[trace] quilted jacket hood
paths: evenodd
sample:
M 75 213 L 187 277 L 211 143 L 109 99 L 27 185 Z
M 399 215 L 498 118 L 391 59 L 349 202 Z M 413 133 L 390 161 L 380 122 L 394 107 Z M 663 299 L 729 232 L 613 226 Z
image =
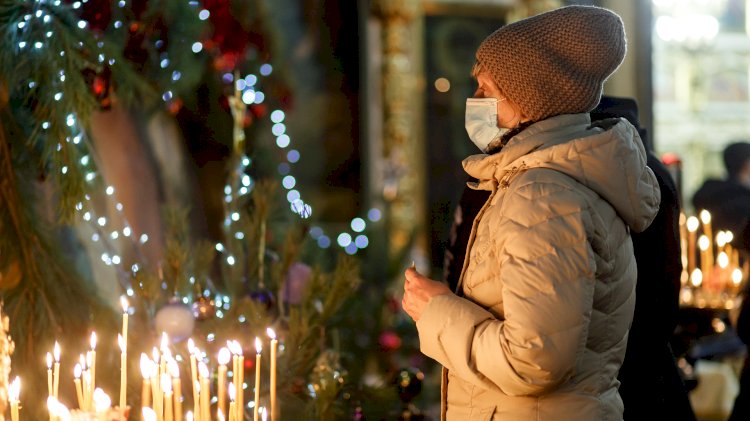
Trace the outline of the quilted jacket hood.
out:
M 594 191 L 611 204 L 628 226 L 637 233 L 648 227 L 657 213 L 660 201 L 660 190 L 654 174 L 646 165 L 646 152 L 636 128 L 625 119 L 610 119 L 591 123 L 589 114 L 559 115 L 533 124 L 510 140 L 499 153 L 488 155 L 483 154 L 470 156 L 463 161 L 463 167 L 468 174 L 479 180 L 472 188 L 491 190 L 496 186 L 511 182 L 516 173 L 532 168 L 549 168 L 566 174 Z

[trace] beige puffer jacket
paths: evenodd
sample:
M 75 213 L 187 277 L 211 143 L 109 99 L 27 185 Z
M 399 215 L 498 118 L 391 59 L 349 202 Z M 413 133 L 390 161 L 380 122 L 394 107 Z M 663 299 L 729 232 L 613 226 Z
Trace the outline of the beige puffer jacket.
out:
M 659 187 L 651 170 L 646 167 L 646 153 L 634 127 L 623 119 L 611 119 L 592 127 L 588 113 L 556 116 L 534 124 L 510 140 L 499 154 L 471 156 L 462 162 L 466 172 L 480 181 L 473 187 L 493 192 L 475 220 L 459 287 L 465 296 L 441 295 L 430 300 L 417 324 L 422 352 L 447 368 L 443 394 L 448 420 L 554 420 L 597 421 L 622 419 L 623 405 L 618 393 L 617 373 L 623 360 L 635 302 L 636 266 L 629 229 L 639 232 L 648 227 L 657 212 L 660 201 Z

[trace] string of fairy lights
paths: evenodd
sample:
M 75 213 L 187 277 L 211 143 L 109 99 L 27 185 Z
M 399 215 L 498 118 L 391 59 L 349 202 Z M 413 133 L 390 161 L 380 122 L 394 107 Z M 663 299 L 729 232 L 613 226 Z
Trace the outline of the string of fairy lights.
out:
M 136 235 L 125 218 L 122 203 L 116 201 L 114 207 L 123 224 L 121 229 L 109 230 L 107 217 L 96 215 L 90 196 L 86 193 L 84 202 L 77 203 L 76 208 L 82 220 L 94 227 L 90 238 L 93 242 L 102 244 L 101 260 L 108 266 L 116 266 L 120 281 L 126 288 L 128 295 L 133 296 L 132 288 L 127 287 L 131 274 L 140 271 L 139 264 L 133 264 L 128 270 L 123 267 L 122 259 L 112 241 L 128 237 L 136 247 L 136 252 L 150 240 L 147 233 Z M 285 111 L 276 109 L 269 113 L 270 131 L 284 158 L 276 167 L 289 205 L 290 211 L 302 218 L 309 218 L 313 211 L 312 207 L 303 197 L 292 169 L 302 159 L 299 150 L 293 147 L 292 139 L 287 131 Z M 368 247 L 369 239 L 366 232 L 369 224 L 379 221 L 382 216 L 380 209 L 374 208 L 368 210 L 365 216 L 353 218 L 347 225 L 351 228 L 328 234 L 321 225 L 313 225 L 308 232 L 318 247 L 324 249 L 337 246 L 352 255 Z M 68 4 L 61 1 L 34 0 L 30 4 L 29 13 L 23 14 L 15 25 L 18 53 L 45 49 L 46 41 L 24 38 L 32 25 L 44 25 L 52 30 L 58 17 L 48 9 L 52 7 L 67 7 L 79 11 L 88 0 L 76 1 Z M 234 81 L 234 74 L 227 73 L 222 76 L 224 82 L 233 84 L 241 93 L 241 99 L 247 106 L 263 104 L 267 98 L 260 85 L 260 78 L 270 76 L 274 69 L 270 63 L 264 63 L 257 69 L 257 74 L 249 73 Z M 94 184 L 99 176 L 93 165 L 94 158 L 89 154 L 86 138 L 75 113 L 71 112 L 65 116 L 65 125 L 71 133 L 65 139 L 67 144 L 79 148 L 80 167 L 88 184 Z M 64 70 L 60 70 L 48 86 L 42 86 L 32 79 L 27 82 L 28 90 L 52 89 L 54 101 L 61 101 L 64 97 L 66 77 Z M 241 197 L 252 191 L 254 181 L 246 172 L 252 161 L 248 156 L 242 156 L 240 170 L 241 175 L 237 192 Z M 180 81 L 183 73 L 175 67 L 166 51 L 160 55 L 159 67 L 171 74 L 170 80 L 174 83 Z M 100 50 L 96 56 L 99 63 L 106 63 L 110 66 L 118 65 L 115 60 L 104 53 L 104 41 L 100 40 L 95 44 Z M 189 5 L 197 10 L 198 18 L 205 21 L 210 17 L 210 11 L 201 8 L 198 1 L 188 1 Z M 171 89 L 165 89 L 160 97 L 168 105 L 177 98 Z M 225 225 L 230 225 L 239 221 L 240 214 L 233 211 L 225 220 Z M 196 41 L 191 44 L 192 53 L 199 54 L 204 51 L 202 42 Z M 90 24 L 82 19 L 75 24 L 80 31 L 88 30 Z M 225 185 L 225 200 L 233 200 L 233 187 Z M 117 29 L 126 27 L 122 19 L 114 19 L 112 26 Z M 217 301 L 218 307 L 229 307 L 227 298 L 218 297 Z M 114 196 L 114 187 L 107 185 L 104 189 L 107 196 Z M 59 168 L 61 176 L 65 176 L 70 172 L 67 164 Z M 225 255 L 226 264 L 234 264 L 235 256 Z M 127 1 L 121 0 L 115 4 L 122 9 L 127 6 Z M 50 129 L 50 122 L 42 121 L 41 130 Z M 234 233 L 234 237 L 241 240 L 245 235 L 239 230 Z M 224 246 L 217 242 L 216 251 L 224 252 Z M 53 30 L 45 31 L 45 38 L 52 38 Z M 61 141 L 57 146 L 57 152 L 61 152 L 63 145 Z M 60 57 L 65 57 L 66 51 L 59 51 Z M 79 42 L 77 47 L 82 48 L 83 44 Z

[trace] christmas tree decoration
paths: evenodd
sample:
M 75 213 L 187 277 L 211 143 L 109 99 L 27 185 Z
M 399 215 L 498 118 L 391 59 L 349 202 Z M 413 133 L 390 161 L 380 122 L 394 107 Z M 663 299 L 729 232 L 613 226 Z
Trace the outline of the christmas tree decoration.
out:
M 195 324 L 195 318 L 192 309 L 178 298 L 173 298 L 156 312 L 154 320 L 156 331 L 165 333 L 174 341 L 181 341 L 188 338 L 192 335 Z
M 212 319 L 216 314 L 216 306 L 213 300 L 207 297 L 203 296 L 198 296 L 194 301 L 192 305 L 192 309 L 193 315 L 197 321 L 203 321 Z
M 421 393 L 424 375 L 420 370 L 412 368 L 403 368 L 397 372 L 394 379 L 394 383 L 399 397 L 402 403 L 402 410 L 398 420 L 423 420 L 424 416 L 414 405 L 412 402 Z

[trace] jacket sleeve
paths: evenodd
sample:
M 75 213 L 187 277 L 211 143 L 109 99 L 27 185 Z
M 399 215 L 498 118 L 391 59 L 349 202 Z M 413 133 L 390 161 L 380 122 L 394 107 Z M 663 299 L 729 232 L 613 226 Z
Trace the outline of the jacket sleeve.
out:
M 496 244 L 499 261 L 491 278 L 502 297 L 504 320 L 498 319 L 490 312 L 470 300 L 453 295 L 442 295 L 431 299 L 417 324 L 422 352 L 441 363 L 461 378 L 485 389 L 499 389 L 506 395 L 540 395 L 552 390 L 573 374 L 577 360 L 585 347 L 593 301 L 595 272 L 593 251 L 584 227 L 590 223 L 590 214 L 584 210 L 575 192 L 562 188 L 556 192 L 547 191 L 549 200 L 539 201 L 517 196 L 504 198 L 515 203 L 506 212 L 498 226 L 506 240 Z

